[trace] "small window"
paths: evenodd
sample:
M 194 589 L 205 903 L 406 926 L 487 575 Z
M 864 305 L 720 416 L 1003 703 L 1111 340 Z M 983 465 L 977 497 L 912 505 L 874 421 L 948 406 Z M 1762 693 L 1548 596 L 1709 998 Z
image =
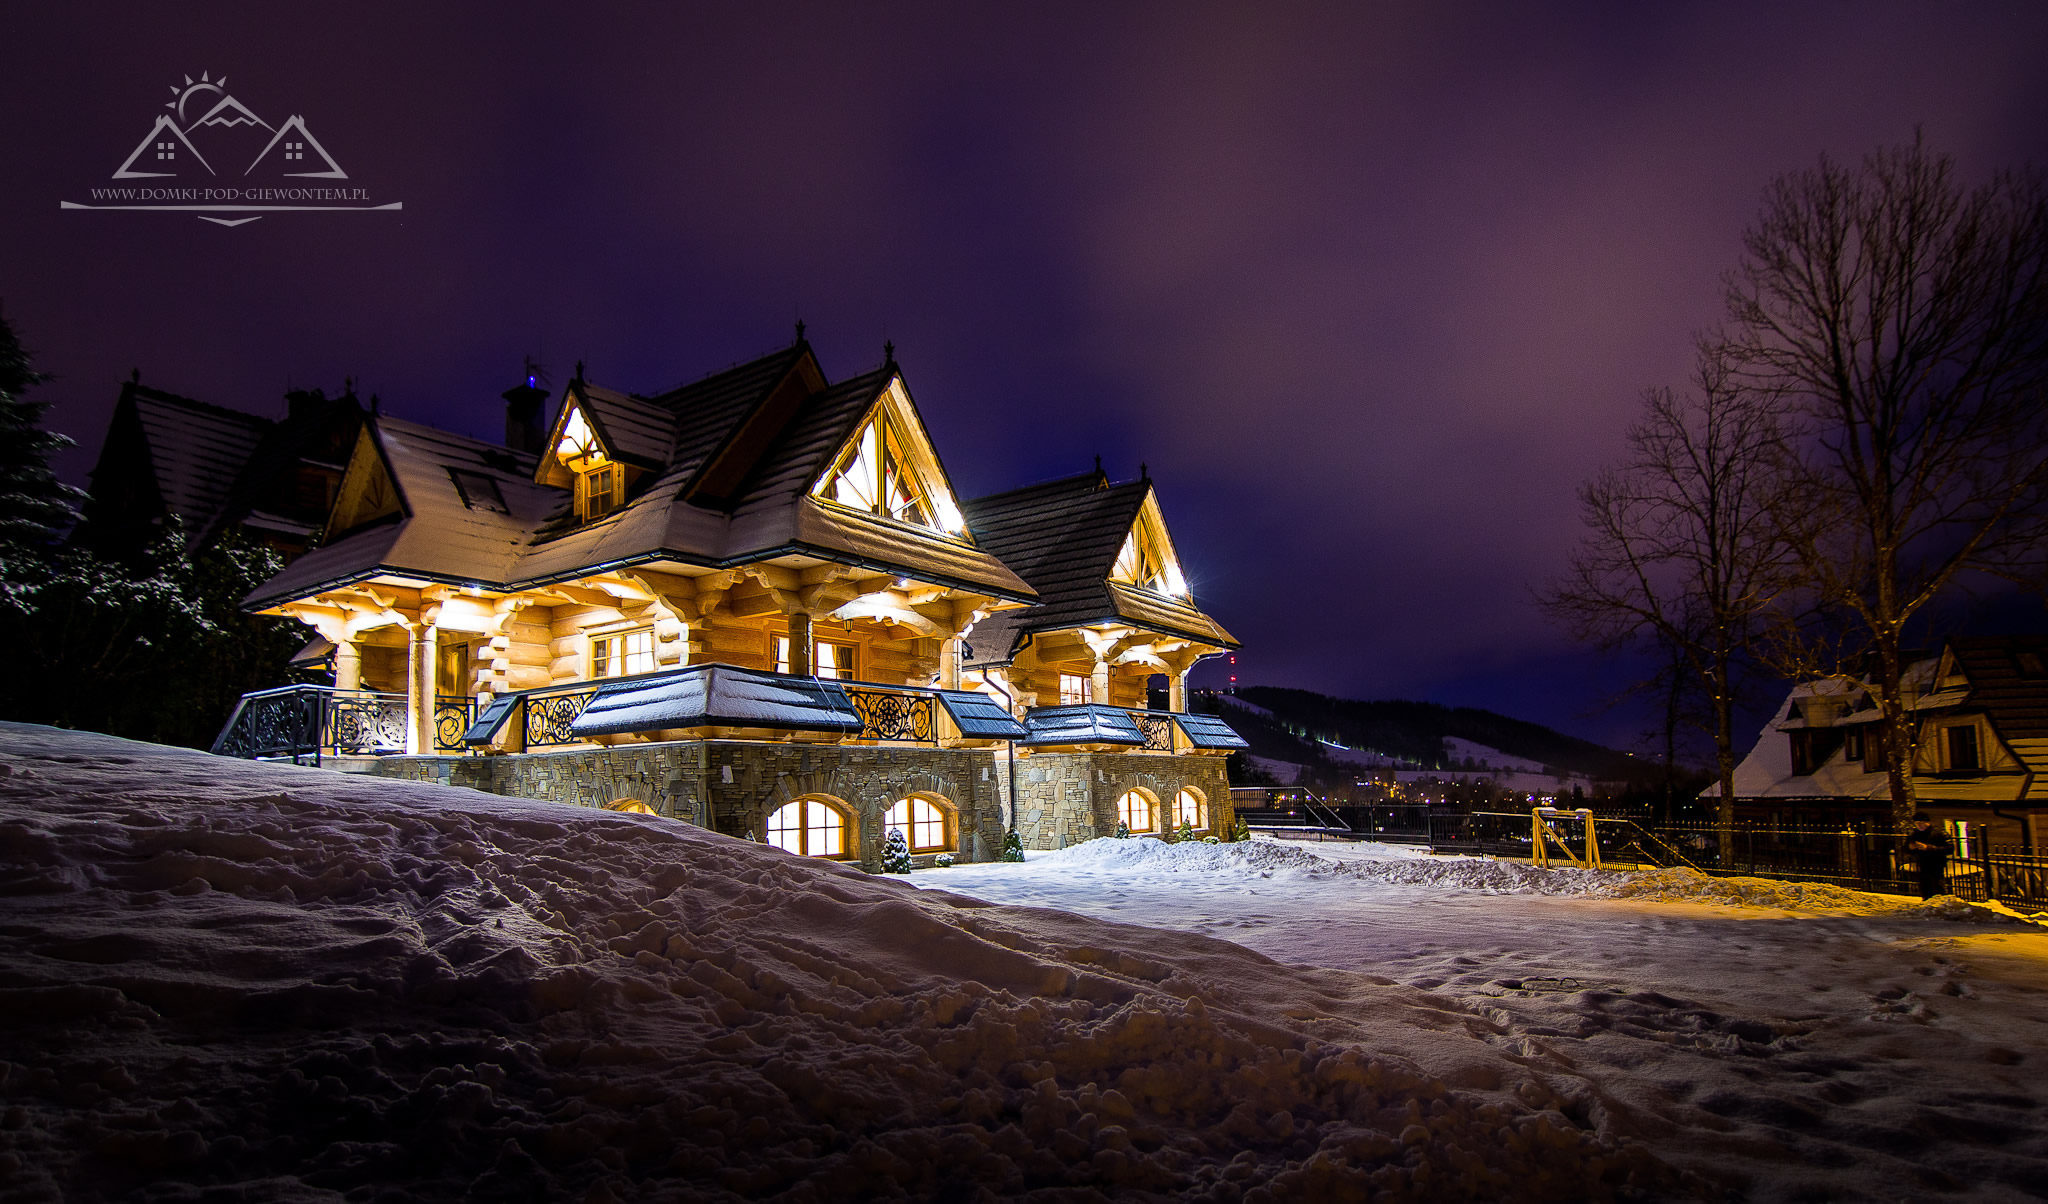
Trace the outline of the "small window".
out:
M 1147 832 L 1153 829 L 1153 818 L 1151 800 L 1141 791 L 1133 790 L 1121 795 L 1117 804 L 1119 821 L 1132 832 Z
M 509 511 L 496 480 L 484 474 L 452 468 L 450 472 L 460 497 L 467 508 L 505 514 Z
M 768 816 L 767 843 L 792 854 L 843 859 L 851 845 L 848 820 L 845 814 L 830 804 L 814 799 L 801 799 L 785 805 Z
M 1865 733 L 1860 727 L 1845 732 L 1843 739 L 1843 747 L 1845 760 L 1852 761 L 1862 761 L 1864 757 Z
M 595 679 L 651 673 L 656 667 L 653 631 L 650 627 L 591 637 L 591 678 Z
M 1977 731 L 1974 725 L 1959 725 L 1946 728 L 1948 768 L 1955 771 L 1976 770 L 1980 768 L 1980 761 Z
M 1864 758 L 1864 768 L 1866 772 L 1876 772 L 1885 770 L 1889 767 L 1887 734 L 1884 729 L 1878 728 L 1868 733 L 1865 739 Z
M 1082 705 L 1092 701 L 1092 680 L 1085 676 L 1060 674 L 1060 705 Z
M 578 475 L 577 483 L 579 509 L 583 521 L 590 522 L 602 518 L 617 508 L 620 502 L 619 468 L 614 464 L 606 464 Z
M 1208 826 L 1203 798 L 1191 789 L 1183 789 L 1177 793 L 1174 804 L 1174 826 L 1177 828 L 1185 826 L 1195 830 L 1203 830 Z
M 885 830 L 898 830 L 903 832 L 912 852 L 934 852 L 950 848 L 945 812 L 923 797 L 914 796 L 896 801 L 884 815 Z
M 856 680 L 856 645 L 833 641 L 815 640 L 813 644 L 813 657 L 812 674 L 817 677 L 844 680 Z M 775 672 L 787 674 L 791 672 L 790 641 L 788 636 L 774 636 Z

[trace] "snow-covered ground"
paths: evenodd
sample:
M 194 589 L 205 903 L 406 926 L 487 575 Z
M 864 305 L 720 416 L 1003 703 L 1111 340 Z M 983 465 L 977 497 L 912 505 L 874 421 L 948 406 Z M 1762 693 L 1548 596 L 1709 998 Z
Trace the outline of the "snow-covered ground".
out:
M 1509 1066 L 1536 1074 L 1547 1090 L 1584 1102 L 1604 1126 L 1647 1140 L 1661 1156 L 1751 1199 L 2035 1199 L 2048 1191 L 2048 932 L 2003 910 L 1753 879 L 1715 879 L 1689 871 L 1614 873 L 1431 855 L 1399 846 L 1262 840 L 1238 846 L 1101 839 L 1010 866 L 965 866 L 917 875 L 918 883 L 1001 903 L 1026 904 L 1222 937 L 1294 966 L 1320 968 L 1422 991 L 1442 1022 L 1407 1048 L 1422 1068 L 1453 1083 L 1490 1083 Z M 1352 1017 L 1326 1014 L 1313 1022 L 1336 1030 Z
M 190 1199 L 1354 1199 L 2023 1198 L 2048 1188 L 2040 1121 L 2044 982 L 2039 930 L 1976 909 L 1780 898 L 1828 914 L 1615 897 L 1626 891 L 1698 897 L 1698 884 L 1430 859 L 1353 846 L 1168 847 L 1145 840 L 1095 843 L 1029 862 L 880 878 L 666 821 L 204 755 L 46 729 L 0 724 L 0 1199 Z

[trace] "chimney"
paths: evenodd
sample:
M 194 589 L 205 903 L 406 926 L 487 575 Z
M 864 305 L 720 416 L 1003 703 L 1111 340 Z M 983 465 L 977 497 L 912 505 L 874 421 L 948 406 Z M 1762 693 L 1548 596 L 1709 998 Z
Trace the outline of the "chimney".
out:
M 547 393 L 538 383 L 538 373 L 529 365 L 523 383 L 505 391 L 502 396 L 507 403 L 505 444 L 509 448 L 518 452 L 539 453 L 544 437 L 542 415 Z

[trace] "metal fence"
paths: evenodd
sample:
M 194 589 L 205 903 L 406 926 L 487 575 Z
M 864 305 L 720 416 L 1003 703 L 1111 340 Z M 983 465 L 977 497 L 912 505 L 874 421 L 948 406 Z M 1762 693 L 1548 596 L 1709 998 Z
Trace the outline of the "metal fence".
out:
M 384 755 L 406 752 L 410 707 L 405 694 L 304 684 L 245 694 L 210 749 L 216 754 L 253 759 L 311 759 L 317 765 L 323 756 Z M 466 751 L 461 739 L 474 711 L 474 701 L 465 697 L 445 696 L 436 698 L 433 720 L 435 752 L 448 753 Z

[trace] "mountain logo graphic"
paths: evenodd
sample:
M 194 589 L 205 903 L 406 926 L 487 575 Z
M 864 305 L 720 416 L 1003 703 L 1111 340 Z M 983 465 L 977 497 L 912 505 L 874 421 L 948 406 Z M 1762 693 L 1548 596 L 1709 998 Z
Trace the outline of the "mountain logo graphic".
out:
M 370 203 L 370 188 L 334 184 L 352 179 L 297 112 L 276 126 L 227 91 L 227 79 L 203 72 L 197 81 L 187 74 L 182 85 L 170 85 L 172 97 L 143 138 L 112 173 L 113 181 L 146 181 L 132 186 L 89 188 L 90 202 L 61 200 L 61 209 L 183 212 L 222 227 L 243 226 L 273 212 L 386 212 L 403 210 L 402 202 Z

